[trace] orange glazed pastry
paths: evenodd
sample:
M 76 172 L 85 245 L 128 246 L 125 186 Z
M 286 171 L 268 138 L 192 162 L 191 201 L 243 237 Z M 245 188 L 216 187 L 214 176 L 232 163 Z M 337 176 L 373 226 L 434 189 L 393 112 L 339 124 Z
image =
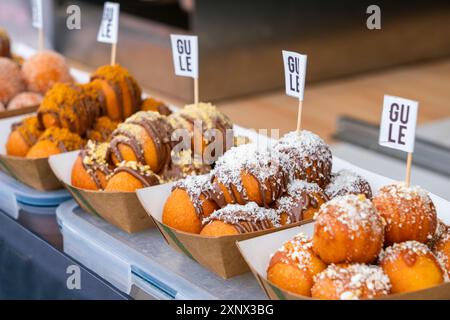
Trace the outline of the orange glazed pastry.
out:
M 213 212 L 211 215 L 203 220 L 204 227 L 200 233 L 201 235 L 210 236 L 217 236 L 234 235 L 259 231 L 281 226 L 280 223 L 280 217 L 274 209 L 262 208 L 252 201 L 244 205 L 230 204 L 225 207 Z
M 428 247 L 424 244 L 414 241 L 406 241 L 408 242 L 396 243 L 390 247 L 386 248 L 380 256 L 380 265 L 383 269 L 390 279 L 392 286 L 392 293 L 400 293 L 420 290 L 440 284 L 444 282 L 444 272 L 436 258 Z
M 254 201 L 261 206 L 269 207 L 277 199 L 282 195 L 285 190 L 287 183 L 287 175 L 278 160 L 275 154 L 265 151 L 258 151 L 256 145 L 252 144 L 248 144 L 232 148 L 219 158 L 213 171 L 214 183 L 214 187 L 217 192 L 215 201 L 222 207 L 228 204 L 243 204 Z
M 115 169 L 106 186 L 104 191 L 112 191 L 133 192 L 141 188 L 142 188 L 160 184 L 160 178 L 154 173 L 153 173 L 148 165 L 143 165 L 134 161 L 130 161 L 126 162 L 124 161 Z
M 10 39 L 8 34 L 4 28 L 0 28 L 0 57 L 2 57 L 11 58 L 10 45 Z
M 314 283 L 314 276 L 325 269 L 326 265 L 316 256 L 312 250 L 312 245 L 311 240 L 306 238 L 302 233 L 290 240 L 285 242 L 282 247 L 275 252 L 270 261 L 267 271 L 267 279 L 281 288 L 300 295 L 307 296 L 311 296 L 311 288 Z
M 170 160 L 171 144 L 171 136 L 172 128 L 168 123 L 166 117 L 156 112 L 148 111 L 147 112 L 141 111 L 128 118 L 124 123 L 119 124 L 118 128 L 112 133 L 112 137 L 110 143 L 110 151 L 113 162 L 117 164 L 123 161 L 136 161 L 143 164 L 149 165 L 151 170 L 158 174 Z
M 14 62 L 8 58 L 0 57 L 0 102 L 6 106 L 11 99 L 15 96 L 21 92 L 25 90 L 26 86 L 21 72 L 19 66 Z
M 369 263 L 375 260 L 383 246 L 384 236 L 384 224 L 382 219 L 375 209 L 371 202 L 362 195 L 348 195 L 344 196 L 338 196 L 322 205 L 318 213 L 314 227 L 313 244 L 313 249 L 324 262 L 329 263 Z
M 450 230 L 448 229 L 442 233 L 436 241 L 433 246 L 433 252 L 441 264 L 443 268 L 447 273 L 447 274 L 450 278 Z
M 109 177 L 112 171 L 106 159 L 108 144 L 106 143 L 96 143 L 93 141 L 89 140 L 86 146 L 80 153 L 73 166 L 71 180 L 73 186 L 83 189 L 94 190 L 101 190 L 105 188 Z
M 330 183 L 326 186 L 325 191 L 329 198 L 331 199 L 337 196 L 340 196 L 348 194 L 356 194 L 354 195 L 363 194 L 368 199 L 372 199 L 372 193 L 371 188 L 369 184 L 364 178 L 357 174 L 347 169 L 344 169 L 332 174 Z
M 24 108 L 29 107 L 35 107 L 39 106 L 43 99 L 42 95 L 38 93 L 30 92 L 23 92 L 13 97 L 8 104 L 8 110 L 12 110 Z
M 372 265 L 357 264 L 341 265 L 336 265 L 332 264 L 327 267 L 327 269 L 320 273 L 315 278 L 315 283 L 311 290 L 313 298 L 332 300 L 351 300 L 370 299 L 382 297 L 388 295 L 391 289 L 390 280 L 380 267 Z
M 57 83 L 46 94 L 37 112 L 40 123 L 46 128 L 56 127 L 69 129 L 70 131 L 80 135 L 84 135 L 88 129 L 93 125 L 100 112 L 97 105 L 87 97 L 79 86 L 61 83 Z
M 433 203 L 427 192 L 418 186 L 411 187 L 407 187 L 402 183 L 398 183 L 382 187 L 374 197 L 373 202 L 378 212 L 385 220 L 387 224 L 386 229 L 386 245 L 404 241 L 413 240 L 425 243 L 431 240 L 436 230 L 437 222 L 437 214 Z
M 43 131 L 41 129 L 36 116 L 32 116 L 12 125 L 11 132 L 8 138 L 6 145 L 6 151 L 8 155 L 14 156 L 25 157 L 29 150 L 36 142 L 41 135 Z
M 274 150 L 280 153 L 281 159 L 292 179 L 298 179 L 316 183 L 323 189 L 329 182 L 331 177 L 332 163 L 332 155 L 329 147 L 319 136 L 309 131 L 303 130 L 300 132 L 291 132 L 282 137 L 274 146 Z
M 69 72 L 69 68 L 64 57 L 56 52 L 50 51 L 45 51 L 36 54 L 24 62 L 22 68 L 22 72 L 26 81 L 29 91 L 37 92 L 43 95 L 56 83 L 72 83 L 73 79 Z
M 147 98 L 143 101 L 140 109 L 143 111 L 154 111 L 166 116 L 169 116 L 172 112 L 164 102 L 148 97 L 150 98 Z
M 109 142 L 113 131 L 116 129 L 119 123 L 105 116 L 104 116 L 97 118 L 92 129 L 88 129 L 87 134 L 87 138 L 98 142 Z
M 317 184 L 308 182 L 301 180 L 293 180 L 288 184 L 287 191 L 281 198 L 277 199 L 274 206 L 281 216 L 281 224 L 287 224 L 294 223 L 309 219 L 313 219 L 314 215 L 318 211 L 320 206 L 328 200 L 328 198 L 322 189 Z
M 176 181 L 187 177 L 193 175 L 202 175 L 211 172 L 211 166 L 207 164 L 200 161 L 191 154 L 191 149 L 182 150 L 178 151 L 172 148 L 171 153 L 171 161 L 165 166 L 160 174 L 165 180 L 172 181 Z
M 201 232 L 203 219 L 209 216 L 212 212 L 218 208 L 215 202 L 211 200 L 210 195 L 211 190 L 210 175 L 203 175 L 201 176 L 190 176 L 183 180 L 178 181 L 172 188 L 172 192 L 168 198 L 164 206 L 162 218 L 162 222 L 167 225 L 178 230 L 197 234 Z
M 54 127 L 45 130 L 36 143 L 31 147 L 26 156 L 28 158 L 43 158 L 48 157 L 52 155 L 75 150 L 82 148 L 85 142 L 79 135 L 71 132 L 64 128 L 60 128 Z
M 99 67 L 91 76 L 91 85 L 96 87 L 100 92 L 103 97 L 105 104 L 105 115 L 116 121 L 122 121 L 138 111 L 142 103 L 141 94 L 141 89 L 134 78 L 130 74 L 128 70 L 117 64 L 115 66 L 107 65 Z

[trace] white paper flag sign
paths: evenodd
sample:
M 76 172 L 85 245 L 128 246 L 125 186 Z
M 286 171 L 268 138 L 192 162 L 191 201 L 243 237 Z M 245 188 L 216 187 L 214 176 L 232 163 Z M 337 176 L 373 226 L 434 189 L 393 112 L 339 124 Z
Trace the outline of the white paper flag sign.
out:
M 417 122 L 418 102 L 412 100 L 386 95 L 385 94 L 384 99 L 379 140 L 380 145 L 412 153 L 414 149 L 416 122 Z
M 299 100 L 303 100 L 306 72 L 307 56 L 294 52 L 282 50 L 283 57 L 285 76 L 285 87 L 287 95 L 299 98 Z
M 175 72 L 176 75 L 190 77 L 194 78 L 198 78 L 198 37 L 196 36 L 175 35 L 171 35 L 171 42 Z
M 103 12 L 101 24 L 98 32 L 97 39 L 98 42 L 114 44 L 117 43 L 118 38 L 119 18 L 120 7 L 119 3 L 105 2 Z
M 43 26 L 43 9 L 42 0 L 31 0 L 32 18 L 32 25 L 34 28 L 41 29 Z

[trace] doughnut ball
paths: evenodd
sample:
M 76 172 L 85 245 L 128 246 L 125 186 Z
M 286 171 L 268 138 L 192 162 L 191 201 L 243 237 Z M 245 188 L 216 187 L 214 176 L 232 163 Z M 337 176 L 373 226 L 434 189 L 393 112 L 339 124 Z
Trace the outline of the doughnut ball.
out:
M 423 243 L 425 243 L 432 239 L 436 229 L 437 223 L 437 214 L 433 203 L 427 192 L 423 189 L 417 186 L 407 188 L 403 182 L 382 187 L 374 197 L 373 202 L 378 212 L 385 220 L 387 224 L 385 237 L 386 245 L 410 240 L 414 240 Z
M 17 123 L 13 124 L 6 145 L 6 149 L 7 155 L 21 157 L 25 157 L 30 149 L 37 141 L 43 132 L 39 124 L 38 120 L 36 116 L 27 117 L 27 118 Z
M 392 286 L 392 293 L 399 293 L 415 291 L 431 287 L 440 284 L 444 282 L 444 272 L 436 258 L 431 251 L 426 245 L 416 241 L 408 241 L 400 243 L 396 243 L 385 249 L 381 255 L 379 264 L 390 279 Z
M 0 57 L 0 101 L 3 105 L 7 105 L 10 100 L 15 96 L 21 92 L 25 90 L 26 86 L 21 72 L 19 66 L 14 62 L 8 58 Z
M 112 171 L 106 159 L 108 144 L 106 143 L 96 143 L 90 139 L 84 149 L 80 151 L 80 153 L 75 162 L 72 169 L 71 180 L 73 186 L 83 189 L 92 190 L 101 190 L 105 188 L 109 177 Z
M 22 72 L 26 81 L 29 91 L 37 92 L 43 95 L 56 83 L 72 83 L 73 79 L 69 72 L 69 68 L 65 59 L 62 55 L 52 51 L 46 51 L 35 54 L 23 63 Z
M 283 245 L 272 257 L 267 270 L 267 279 L 281 288 L 300 295 L 307 296 L 311 296 L 311 291 L 314 281 L 314 276 L 325 269 L 326 265 L 313 253 L 311 240 L 306 238 L 302 233 L 290 240 L 285 242 Z
M 144 100 L 141 105 L 141 110 L 144 111 L 154 111 L 166 116 L 168 116 L 172 113 L 171 111 L 165 103 L 156 99 L 149 97 Z
M 130 161 L 126 162 L 124 161 L 115 169 L 112 175 L 109 179 L 104 191 L 134 192 L 138 189 L 155 185 L 158 185 L 160 182 L 160 178 L 154 173 L 153 173 L 148 165 L 143 165 L 139 163 L 134 161 Z
M 79 135 L 71 132 L 67 129 L 54 127 L 45 130 L 36 143 L 30 149 L 26 155 L 26 158 L 45 158 L 53 155 L 75 150 L 80 149 L 84 146 L 85 142 Z
M 327 196 L 321 188 L 316 183 L 311 183 L 301 180 L 293 180 L 288 185 L 286 193 L 280 198 L 276 200 L 274 207 L 279 213 L 281 216 L 282 225 L 299 222 L 303 220 L 312 219 L 322 204 L 328 200 Z
M 213 172 L 214 183 L 221 192 L 216 200 L 221 207 L 227 204 L 245 204 L 249 202 L 255 202 L 261 206 L 268 207 L 284 193 L 287 183 L 287 174 L 275 154 L 267 151 L 259 151 L 254 143 L 231 148 L 216 162 Z
M 332 174 L 330 183 L 326 186 L 325 191 L 329 198 L 331 199 L 337 196 L 340 196 L 348 194 L 356 194 L 354 195 L 363 194 L 368 199 L 372 199 L 372 193 L 371 188 L 368 182 L 361 176 L 347 169 L 344 169 Z
M 314 227 L 313 244 L 313 248 L 316 254 L 326 263 L 370 263 L 375 260 L 382 248 L 384 239 L 384 224 L 382 219 L 375 209 L 371 202 L 362 195 L 346 195 L 336 197 L 322 205 L 318 213 Z
M 0 57 L 4 57 L 9 58 L 11 57 L 10 44 L 10 38 L 8 34 L 4 28 L 0 28 Z
M 305 180 L 309 182 L 317 183 L 323 189 L 329 182 L 331 177 L 332 163 L 332 155 L 329 147 L 319 136 L 309 131 L 303 130 L 299 132 L 291 132 L 282 137 L 274 146 L 274 150 L 280 153 L 282 161 L 292 179 L 296 179 Z
M 260 207 L 254 202 L 250 202 L 244 205 L 230 204 L 225 207 L 215 211 L 203 220 L 204 227 L 200 233 L 201 235 L 218 237 L 216 236 L 235 235 L 260 231 L 280 226 L 280 217 L 274 209 Z
M 391 290 L 391 285 L 388 277 L 379 266 L 358 264 L 337 265 L 331 264 L 322 272 L 315 277 L 315 283 L 311 290 L 313 298 L 331 300 L 349 300 L 372 299 L 382 297 L 388 295 Z
M 117 127 L 119 123 L 115 121 L 112 120 L 106 116 L 102 116 L 97 118 L 92 129 L 88 129 L 87 134 L 87 138 L 98 142 L 105 142 L 110 141 L 112 133 Z
M 446 272 L 448 277 L 450 277 L 450 231 L 448 228 L 446 231 L 442 233 L 434 244 L 432 250 L 435 255 L 443 268 Z
M 43 99 L 42 95 L 32 92 L 23 92 L 13 97 L 15 98 L 12 98 L 8 105 L 8 110 L 12 110 L 30 107 L 34 107 L 39 106 Z
M 209 197 L 211 186 L 210 182 L 211 178 L 209 175 L 202 175 L 200 176 L 190 176 L 183 180 L 178 181 L 172 188 L 172 192 L 166 201 L 163 209 L 162 222 L 171 227 L 181 231 L 199 234 L 202 228 L 203 219 L 209 216 L 214 210 L 218 209 L 217 204 Z
M 426 244 L 432 249 L 437 241 L 441 238 L 441 236 L 449 230 L 449 228 L 443 221 L 438 218 L 437 221 L 437 225 L 435 233 L 431 240 Z

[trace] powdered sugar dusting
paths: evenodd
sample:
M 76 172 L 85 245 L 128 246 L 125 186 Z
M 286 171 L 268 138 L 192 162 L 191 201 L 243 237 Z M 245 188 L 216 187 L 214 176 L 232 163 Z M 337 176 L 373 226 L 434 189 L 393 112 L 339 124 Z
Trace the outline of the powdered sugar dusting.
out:
M 406 241 L 399 243 L 394 243 L 392 246 L 388 247 L 381 252 L 379 256 L 380 263 L 387 262 L 391 262 L 396 260 L 401 255 L 410 255 L 429 256 L 433 256 L 429 248 L 424 244 L 417 241 Z
M 326 194 L 331 198 L 333 198 L 339 195 L 352 194 L 364 194 L 367 198 L 371 198 L 372 194 L 370 186 L 368 182 L 361 176 L 356 173 L 346 169 L 343 169 L 336 173 L 332 174 L 331 182 L 327 186 L 325 189 Z
M 303 233 L 300 233 L 290 240 L 286 241 L 280 249 L 277 251 L 285 253 L 286 257 L 281 260 L 284 263 L 288 264 L 293 262 L 299 269 L 307 271 L 312 262 L 312 258 L 314 254 L 312 251 L 312 243 L 310 238 L 306 237 Z M 287 261 L 286 258 L 290 260 L 291 261 Z

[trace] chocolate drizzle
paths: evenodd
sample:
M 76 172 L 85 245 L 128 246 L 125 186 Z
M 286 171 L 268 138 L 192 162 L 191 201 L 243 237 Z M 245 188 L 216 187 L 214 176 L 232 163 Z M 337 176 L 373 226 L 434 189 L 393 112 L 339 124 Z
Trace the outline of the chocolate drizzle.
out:
M 106 153 L 101 150 L 102 146 L 107 146 L 104 144 L 97 144 L 89 140 L 86 147 L 80 151 L 80 156 L 83 167 L 90 176 L 96 185 L 97 189 L 101 190 L 103 187 L 100 180 L 98 176 L 98 172 L 103 173 L 107 178 L 113 172 L 106 161 Z
M 114 174 L 116 174 L 120 172 L 125 172 L 129 174 L 140 181 L 142 183 L 143 187 L 147 187 L 155 185 L 158 185 L 160 182 L 158 176 L 149 170 L 149 171 L 144 172 L 140 170 L 137 170 L 125 165 L 121 165 L 115 169 Z

